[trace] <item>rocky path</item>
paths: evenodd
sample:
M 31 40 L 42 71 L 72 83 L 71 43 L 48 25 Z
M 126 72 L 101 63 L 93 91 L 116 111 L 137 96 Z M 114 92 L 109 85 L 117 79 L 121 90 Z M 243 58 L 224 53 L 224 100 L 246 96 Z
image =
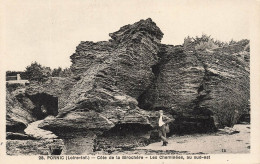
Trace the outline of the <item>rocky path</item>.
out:
M 168 152 L 173 151 L 180 152 L 184 152 L 188 154 L 198 154 L 202 153 L 211 154 L 217 154 L 221 153 L 225 154 L 232 153 L 249 153 L 250 151 L 250 125 L 246 125 L 238 124 L 233 127 L 240 133 L 231 134 L 233 135 L 220 133 L 210 134 L 201 134 L 193 135 L 177 136 L 173 136 L 168 139 L 169 143 L 167 146 L 162 146 L 162 142 L 159 142 L 151 144 L 145 147 L 139 147 L 135 150 L 138 151 L 163 151 Z
M 24 130 L 26 134 L 34 137 L 38 139 L 51 139 L 58 138 L 57 136 L 50 131 L 45 130 L 38 128 L 38 125 L 44 121 L 45 120 L 39 120 L 34 122 L 33 122 L 29 124 L 27 128 Z M 47 117 L 46 119 L 48 119 Z

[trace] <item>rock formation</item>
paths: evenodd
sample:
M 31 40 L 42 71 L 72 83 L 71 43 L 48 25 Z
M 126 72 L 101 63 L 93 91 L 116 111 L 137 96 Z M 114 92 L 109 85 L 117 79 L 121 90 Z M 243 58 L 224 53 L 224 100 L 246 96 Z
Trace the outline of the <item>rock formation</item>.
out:
M 152 66 L 158 62 L 158 58 L 157 54 L 159 50 L 160 41 L 163 35 L 161 31 L 151 19 L 146 19 L 131 25 L 123 26 L 119 31 L 110 34 L 112 39 L 108 42 L 83 42 L 77 47 L 76 52 L 71 57 L 73 63 L 71 67 L 75 75 L 79 76 L 77 83 L 73 87 L 68 99 L 72 101 L 64 108 L 60 109 L 59 114 L 57 119 L 47 121 L 41 125 L 44 128 L 50 129 L 55 127 L 59 129 L 64 126 L 68 129 L 70 128 L 83 129 L 110 129 L 117 124 L 121 124 L 136 123 L 151 126 L 155 126 L 149 119 L 149 112 L 139 108 L 137 99 L 151 84 L 154 77 L 152 70 Z
M 24 96 L 24 90 L 26 89 L 22 88 L 24 89 L 16 89 L 15 91 L 11 91 L 7 89 L 6 92 L 6 131 L 9 132 L 14 132 L 23 133 L 23 131 L 27 126 L 29 123 L 37 120 L 36 117 L 33 116 L 33 112 L 34 106 L 32 102 L 28 98 Z
M 68 96 L 71 92 L 71 90 L 74 84 L 75 84 L 75 80 L 72 78 L 52 77 L 45 82 L 43 82 L 45 83 L 32 81 L 30 84 L 30 86 L 26 87 L 26 89 L 25 93 L 34 103 L 35 104 L 40 107 L 42 105 L 48 106 L 49 101 L 56 101 L 53 99 L 58 98 L 57 103 L 58 103 L 56 109 L 65 107 L 69 102 L 70 104 L 70 99 L 68 99 Z M 42 99 L 46 99 L 48 100 L 44 100 Z M 43 100 L 42 102 L 39 101 Z
M 164 45 L 159 42 L 164 35 L 151 19 L 146 19 L 130 25 L 126 25 L 116 32 L 109 34 L 112 39 L 108 41 L 99 42 L 95 43 L 91 42 L 81 42 L 77 48 L 75 53 L 71 56 L 72 64 L 71 68 L 77 80 L 66 95 L 69 101 L 63 105 L 59 107 L 59 112 L 56 119 L 46 121 L 40 125 L 42 128 L 55 130 L 56 129 L 83 129 L 108 130 L 114 127 L 118 124 L 135 124 L 146 125 L 152 127 L 156 126 L 154 110 L 162 109 L 177 120 L 171 124 L 174 130 L 189 129 L 199 129 L 204 132 L 225 126 L 232 126 L 236 121 L 248 104 L 249 96 L 249 63 L 241 55 L 248 56 L 249 52 L 244 51 L 245 44 L 224 47 L 209 51 L 187 51 L 181 46 Z M 64 95 L 61 91 L 60 95 Z
M 227 46 L 231 48 L 229 49 L 226 47 L 217 49 L 212 51 L 200 52 L 187 52 L 181 47 L 177 47 L 162 45 L 161 50 L 159 54 L 161 58 L 160 62 L 154 66 L 156 77 L 152 86 L 140 97 L 140 101 L 141 108 L 147 109 L 162 108 L 168 110 L 174 115 L 176 115 L 175 125 L 179 125 L 182 130 L 192 131 L 197 130 L 203 132 L 226 126 L 233 126 L 244 111 L 248 109 L 249 101 L 249 62 L 246 60 L 250 53 L 246 51 L 237 51 L 237 47 L 241 48 L 244 45 Z M 233 51 L 238 53 L 228 54 L 227 52 Z

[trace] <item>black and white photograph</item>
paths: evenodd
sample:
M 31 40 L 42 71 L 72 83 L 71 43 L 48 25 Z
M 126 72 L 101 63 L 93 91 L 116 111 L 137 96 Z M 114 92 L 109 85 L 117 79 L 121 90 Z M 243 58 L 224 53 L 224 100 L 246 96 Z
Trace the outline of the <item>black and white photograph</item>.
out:
M 150 0 L 139 1 L 97 0 L 36 0 L 12 1 L 2 0 L 0 25 L 1 79 L 1 156 L 9 160 L 22 158 L 35 160 L 31 163 L 67 160 L 74 162 L 110 162 L 137 161 L 141 163 L 156 163 L 201 162 L 210 163 L 218 160 L 224 163 L 260 163 L 260 158 L 254 156 L 259 150 L 259 113 L 257 105 L 259 86 L 257 79 L 260 69 L 256 67 L 256 39 L 251 38 L 260 36 L 253 24 L 259 25 L 259 1 L 235 0 L 222 1 L 194 0 L 164 0 L 160 1 Z

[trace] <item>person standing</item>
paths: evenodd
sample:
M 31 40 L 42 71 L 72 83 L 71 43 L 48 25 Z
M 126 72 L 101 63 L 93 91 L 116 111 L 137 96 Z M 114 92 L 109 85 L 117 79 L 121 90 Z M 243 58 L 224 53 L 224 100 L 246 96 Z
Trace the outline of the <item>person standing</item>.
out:
M 163 115 L 163 110 L 160 110 L 159 113 L 160 115 L 158 125 L 159 123 L 159 130 L 158 128 L 159 136 L 163 142 L 163 145 L 161 146 L 167 146 L 168 142 L 166 136 L 166 132 L 167 134 L 169 129 L 167 129 L 168 127 L 166 126 L 168 126 L 166 122 L 163 121 L 163 117 L 166 118 L 167 118 L 167 117 Z

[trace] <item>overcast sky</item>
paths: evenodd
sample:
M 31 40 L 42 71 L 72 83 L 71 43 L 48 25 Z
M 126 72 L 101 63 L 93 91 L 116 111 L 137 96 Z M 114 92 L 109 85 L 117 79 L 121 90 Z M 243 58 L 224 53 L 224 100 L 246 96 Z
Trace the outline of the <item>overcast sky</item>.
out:
M 31 62 L 36 61 L 45 66 L 56 68 L 60 66 L 63 68 L 71 66 L 69 56 L 73 54 L 80 41 L 100 41 L 109 39 L 108 34 L 117 30 L 124 25 L 133 23 L 143 19 L 151 18 L 164 33 L 162 43 L 177 45 L 183 43 L 183 39 L 187 36 L 195 36 L 204 33 L 222 41 L 236 40 L 249 39 L 249 19 L 251 8 L 248 0 L 227 1 L 222 0 L 214 1 L 210 0 L 202 1 L 195 0 L 187 1 L 183 0 L 179 1 L 169 1 L 163 0 L 159 1 L 147 0 L 132 0 L 126 1 L 120 0 L 116 1 L 107 0 L 99 1 L 93 0 L 89 1 L 85 0 L 22 0 L 8 0 L 4 5 L 3 15 L 1 22 L 2 42 L 3 54 L 5 61 L 5 66 L 7 70 L 24 70 Z

